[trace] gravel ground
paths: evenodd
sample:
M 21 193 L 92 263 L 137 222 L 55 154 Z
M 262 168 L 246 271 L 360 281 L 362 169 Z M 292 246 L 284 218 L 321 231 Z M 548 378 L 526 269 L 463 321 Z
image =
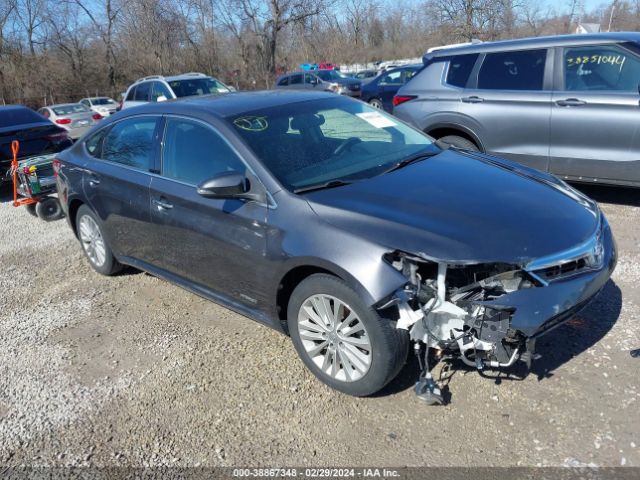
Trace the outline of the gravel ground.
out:
M 418 402 L 411 389 L 418 370 L 412 358 L 393 384 L 373 398 L 351 398 L 324 387 L 305 370 L 288 338 L 239 315 L 149 275 L 130 271 L 109 279 L 92 272 L 65 221 L 47 224 L 28 215 L 24 208 L 11 208 L 5 190 L 0 205 L 0 458 L 0 466 L 88 465 L 107 466 L 179 465 L 184 466 L 329 465 L 446 466 L 581 466 L 640 466 L 640 358 L 632 358 L 628 351 L 640 347 L 640 190 L 584 188 L 587 193 L 599 200 L 611 223 L 620 251 L 620 262 L 612 280 L 586 310 L 538 343 L 543 357 L 526 379 L 515 373 L 489 379 L 457 366 L 435 368 L 448 385 L 452 400 L 446 407 L 428 407 Z

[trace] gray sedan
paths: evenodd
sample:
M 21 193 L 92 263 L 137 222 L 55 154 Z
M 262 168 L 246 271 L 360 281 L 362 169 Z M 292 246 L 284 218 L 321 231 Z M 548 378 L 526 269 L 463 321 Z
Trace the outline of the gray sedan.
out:
M 78 139 L 87 131 L 103 118 L 100 114 L 94 112 L 84 105 L 79 103 L 74 103 L 70 104 L 65 104 L 53 105 L 41 108 L 38 112 L 56 124 L 68 131 L 68 135 L 73 139 Z

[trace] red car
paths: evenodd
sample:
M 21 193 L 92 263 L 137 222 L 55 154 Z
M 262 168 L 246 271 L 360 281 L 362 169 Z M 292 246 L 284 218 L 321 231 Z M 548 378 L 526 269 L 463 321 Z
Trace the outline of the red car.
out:
M 329 63 L 320 63 L 319 66 L 319 70 L 335 70 L 339 69 L 335 64 Z

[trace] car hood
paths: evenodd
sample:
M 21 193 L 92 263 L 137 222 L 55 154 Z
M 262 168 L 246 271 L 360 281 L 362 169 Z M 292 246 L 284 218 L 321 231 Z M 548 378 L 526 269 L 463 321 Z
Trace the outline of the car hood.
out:
M 393 172 L 343 186 L 304 194 L 310 206 L 322 219 L 339 228 L 364 237 L 392 250 L 400 250 L 434 260 L 462 263 L 498 262 L 524 266 L 532 260 L 567 250 L 587 241 L 598 229 L 600 213 L 595 203 L 554 177 L 507 161 L 480 154 L 470 154 L 449 150 Z

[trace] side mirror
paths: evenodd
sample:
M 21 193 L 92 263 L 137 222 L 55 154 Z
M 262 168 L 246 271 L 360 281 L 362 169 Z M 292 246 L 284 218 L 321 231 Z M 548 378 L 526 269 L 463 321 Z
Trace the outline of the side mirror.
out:
M 167 97 L 163 95 L 161 95 L 157 97 L 156 101 L 158 102 L 162 102 L 167 101 Z
M 208 198 L 246 198 L 249 191 L 249 181 L 244 175 L 235 171 L 231 171 L 219 174 L 202 182 L 197 188 L 197 193 L 202 196 Z

